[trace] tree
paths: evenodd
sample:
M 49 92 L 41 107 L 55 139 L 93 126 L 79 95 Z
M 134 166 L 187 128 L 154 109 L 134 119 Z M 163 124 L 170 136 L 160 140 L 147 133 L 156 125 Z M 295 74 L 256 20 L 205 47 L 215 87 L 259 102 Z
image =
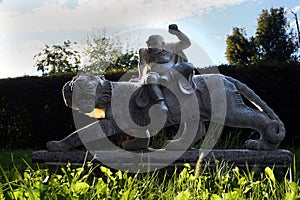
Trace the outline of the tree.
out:
M 106 36 L 105 32 L 103 32 L 99 34 L 92 34 L 94 35 L 87 36 L 86 42 L 86 46 L 84 52 L 84 53 L 88 60 L 88 63 L 84 66 L 82 70 L 86 72 L 93 73 L 100 73 L 107 68 L 112 65 L 112 62 L 122 55 L 122 47 L 118 39 L 119 38 L 114 39 Z
M 258 54 L 261 61 L 266 62 L 271 62 L 275 63 L 282 62 L 287 62 L 295 60 L 294 54 L 297 50 L 297 44 L 295 40 L 296 37 L 292 31 L 287 32 L 289 25 L 285 16 L 284 8 L 278 8 L 280 9 L 275 8 L 271 8 L 270 11 L 264 9 L 260 15 L 257 28 L 256 33 L 254 40 L 258 45 Z
M 284 8 L 271 8 L 270 11 L 264 9 L 257 20 L 258 24 L 255 36 L 248 39 L 246 37 L 246 33 L 245 29 L 233 28 L 232 35 L 228 36 L 226 41 L 227 45 L 226 52 L 226 57 L 229 63 L 233 65 L 238 64 L 244 65 L 258 63 L 256 62 L 272 63 L 289 62 L 297 60 L 296 53 L 298 49 L 297 43 L 295 39 L 296 38 L 293 30 L 289 30 L 289 24 L 286 19 L 285 14 Z
M 136 51 L 132 51 L 132 50 L 123 54 L 118 57 L 117 58 L 117 59 L 112 61 L 110 65 L 106 70 L 107 71 L 113 71 L 111 72 L 117 71 L 121 71 L 125 72 L 131 69 L 137 68 L 139 59 L 138 53 Z
M 253 43 L 246 38 L 246 30 L 243 28 L 239 28 L 235 27 L 234 29 L 233 27 L 232 35 L 228 36 L 226 40 L 227 45 L 226 52 L 226 57 L 230 64 L 235 65 L 233 64 L 246 65 L 254 61 L 254 57 L 255 57 L 254 51 L 255 47 L 254 47 Z
M 69 40 L 65 41 L 64 41 L 63 45 L 53 45 L 51 46 L 45 45 L 45 48 L 41 50 L 42 51 L 38 53 L 33 57 L 36 61 L 34 65 L 34 67 L 36 67 L 38 71 L 42 71 L 43 76 L 50 74 L 64 73 L 68 72 L 72 72 L 76 73 L 78 70 L 80 62 L 80 57 L 79 53 L 75 50 L 73 50 L 71 46 L 73 44 Z

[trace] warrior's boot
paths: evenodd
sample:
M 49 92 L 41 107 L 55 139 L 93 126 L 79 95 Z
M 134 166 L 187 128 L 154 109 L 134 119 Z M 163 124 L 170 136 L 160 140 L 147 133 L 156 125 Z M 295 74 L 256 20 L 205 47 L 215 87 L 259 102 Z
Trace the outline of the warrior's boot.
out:
M 153 99 L 156 104 L 160 105 L 161 109 L 166 112 L 168 111 L 168 108 L 165 102 L 165 100 L 163 96 L 162 92 L 159 86 L 160 85 L 154 84 L 148 84 L 148 87 L 151 98 Z

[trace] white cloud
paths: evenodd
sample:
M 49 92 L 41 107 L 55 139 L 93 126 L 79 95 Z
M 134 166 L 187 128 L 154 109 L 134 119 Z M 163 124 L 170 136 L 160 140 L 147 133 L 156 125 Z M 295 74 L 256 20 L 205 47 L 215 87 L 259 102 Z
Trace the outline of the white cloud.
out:
M 298 13 L 296 12 L 300 11 L 300 5 L 299 5 L 297 6 L 296 6 L 293 8 L 292 9 L 293 12 Z
M 219 41 L 217 40 L 223 40 L 224 38 L 224 36 L 218 35 L 216 37 L 215 35 L 215 40 Z
M 180 19 L 184 19 L 189 17 L 200 16 L 206 14 L 212 10 L 242 3 L 247 0 L 148 0 L 67 0 L 45 1 L 37 3 L 28 4 L 24 1 L 19 0 L 18 7 L 8 5 L 0 9 L 0 77 L 15 76 L 21 76 L 25 74 L 37 74 L 33 67 L 33 57 L 45 43 L 57 42 L 56 39 L 62 40 L 63 36 L 70 40 L 70 34 L 78 32 L 87 32 L 104 28 L 121 28 L 118 30 L 144 27 L 153 28 L 162 28 L 166 31 L 166 25 L 170 23 L 177 23 Z M 144 45 L 145 39 L 140 39 L 144 42 L 140 44 Z
M 40 50 L 43 46 L 43 43 L 37 40 L 27 40 L 29 41 L 24 41 L 19 43 L 17 48 L 12 44 L 5 44 L 1 46 L 0 47 L 0 78 L 9 77 L 21 76 L 31 74 L 39 74 L 33 66 L 33 57 L 37 52 L 39 48 Z
M 0 12 L 0 23 L 4 25 L 4 31 L 0 31 L 0 36 L 6 36 L 10 34 L 29 32 L 59 31 L 64 30 L 90 30 L 94 28 L 131 26 L 173 22 L 179 19 L 202 14 L 209 11 L 214 8 L 220 8 L 225 6 L 237 4 L 241 3 L 246 0 L 200 0 L 189 0 L 185 1 L 179 0 L 154 0 L 150 1 L 136 0 L 124 1 L 126 0 L 109 0 L 105 1 L 101 0 L 78 0 L 78 5 L 72 9 L 65 8 L 66 0 L 60 0 L 55 3 L 48 3 L 34 9 L 30 12 L 22 13 L 16 11 L 10 10 Z

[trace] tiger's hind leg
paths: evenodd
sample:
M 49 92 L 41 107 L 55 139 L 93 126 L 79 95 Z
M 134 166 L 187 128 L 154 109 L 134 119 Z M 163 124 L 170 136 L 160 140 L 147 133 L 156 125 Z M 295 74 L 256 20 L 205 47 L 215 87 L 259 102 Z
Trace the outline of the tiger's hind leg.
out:
M 233 127 L 245 128 L 249 128 L 254 130 L 258 132 L 260 134 L 260 138 L 256 140 L 251 139 L 246 141 L 245 144 L 246 144 L 246 148 L 256 150 L 269 150 L 276 149 L 278 146 L 280 142 L 274 143 L 272 143 L 270 137 L 270 133 L 274 130 L 270 130 L 273 129 L 276 125 L 276 121 L 272 120 L 264 113 L 258 110 L 250 108 L 246 106 L 239 106 L 239 108 L 234 108 L 235 110 L 227 115 L 226 122 L 225 120 L 225 125 Z

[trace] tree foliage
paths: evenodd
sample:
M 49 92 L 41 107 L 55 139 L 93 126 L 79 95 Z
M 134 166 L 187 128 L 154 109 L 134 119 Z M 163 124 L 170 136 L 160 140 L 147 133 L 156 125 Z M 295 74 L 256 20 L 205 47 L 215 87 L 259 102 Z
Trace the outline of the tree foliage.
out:
M 80 61 L 80 57 L 79 52 L 73 49 L 72 46 L 72 42 L 68 40 L 64 41 L 63 45 L 53 45 L 51 46 L 45 45 L 45 48 L 41 50 L 42 51 L 38 53 L 33 57 L 36 61 L 34 65 L 34 67 L 36 67 L 38 71 L 42 71 L 43 76 L 44 75 L 71 72 L 77 72 L 79 67 Z
M 245 29 L 233 28 L 232 35 L 228 36 L 226 41 L 227 45 L 226 52 L 226 57 L 229 63 L 233 65 L 237 65 L 241 64 L 243 65 L 252 64 L 260 62 L 267 63 L 272 63 L 289 62 L 297 60 L 295 53 L 297 52 L 298 48 L 295 35 L 293 30 L 289 30 L 290 27 L 285 14 L 284 8 L 271 8 L 270 11 L 264 9 L 258 18 L 257 23 L 258 23 L 255 36 L 248 39 L 246 37 L 246 33 Z
M 122 47 L 118 38 L 114 39 L 114 38 L 107 37 L 105 32 L 101 32 L 103 33 L 95 34 L 87 36 L 85 43 L 86 43 L 84 53 L 87 58 L 88 63 L 84 65 L 82 70 L 86 72 L 93 73 L 101 73 L 107 68 L 112 65 L 112 62 L 122 55 Z
M 255 56 L 254 51 L 255 46 L 254 48 L 252 41 L 249 41 L 246 37 L 246 30 L 243 28 L 239 28 L 235 27 L 234 29 L 233 27 L 232 35 L 228 36 L 226 40 L 227 45 L 226 52 L 226 57 L 230 64 L 233 64 L 246 65 L 250 63 L 254 60 Z
M 261 14 L 258 20 L 258 24 L 256 32 L 255 41 L 258 45 L 258 53 L 260 60 L 267 62 L 277 62 L 293 61 L 295 58 L 293 54 L 297 51 L 297 44 L 295 40 L 296 36 L 290 31 L 288 34 L 287 30 L 289 27 L 285 14 L 284 8 L 278 8 L 280 9 L 275 8 L 271 8 L 270 11 L 264 9 Z
M 111 62 L 109 67 L 105 70 L 107 71 L 114 72 L 119 72 L 119 71 L 123 72 L 127 72 L 128 70 L 136 68 L 138 65 L 139 57 L 137 51 L 132 51 L 132 50 L 130 51 L 126 51 L 128 52 L 124 53 Z

